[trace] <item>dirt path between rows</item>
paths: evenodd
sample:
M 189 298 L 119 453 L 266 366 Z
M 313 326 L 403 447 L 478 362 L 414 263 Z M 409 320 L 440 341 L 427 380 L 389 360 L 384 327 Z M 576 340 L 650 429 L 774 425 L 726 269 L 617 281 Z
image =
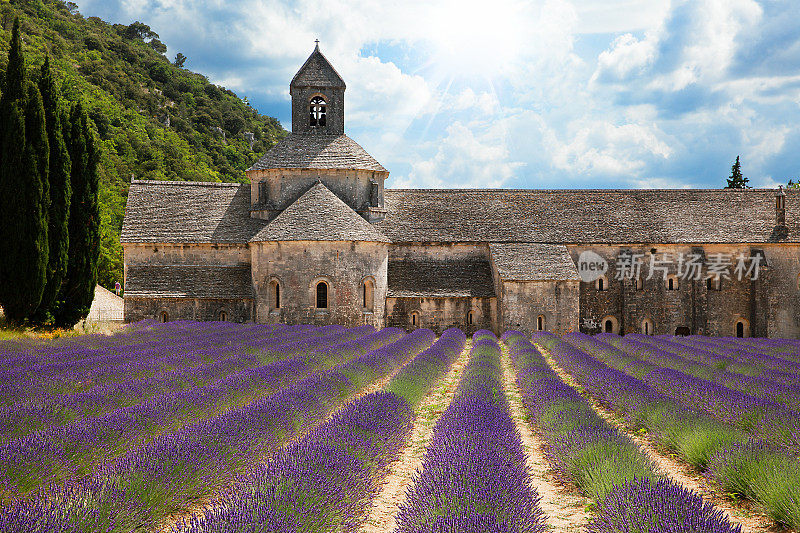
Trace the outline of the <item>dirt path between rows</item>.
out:
M 235 490 L 235 484 L 225 489 L 215 496 L 193 506 L 189 509 L 166 518 L 156 529 L 159 533 L 172 533 L 182 521 L 189 522 L 194 516 L 202 514 L 213 507 L 228 494 Z M 334 415 L 354 401 L 364 396 L 381 390 L 387 386 L 391 380 L 405 365 L 413 359 L 413 357 L 401 365 L 390 374 L 373 383 L 364 389 L 351 395 L 339 408 L 333 410 L 323 421 L 296 437 L 285 443 L 272 454 L 261 458 L 260 463 L 267 463 L 274 454 L 290 444 L 303 438 L 308 432 L 330 420 Z
M 546 516 L 546 520 L 553 533 L 572 533 L 582 531 L 590 518 L 586 509 L 592 500 L 579 494 L 576 489 L 565 487 L 556 480 L 543 453 L 541 439 L 532 432 L 529 423 L 525 421 L 525 413 L 519 389 L 516 384 L 515 375 L 506 349 L 504 346 L 501 360 L 505 392 L 509 402 L 511 413 L 522 439 L 523 447 L 526 452 L 528 466 L 530 470 L 531 483 L 541 497 L 539 504 Z
M 792 533 L 792 531 L 780 527 L 753 507 L 748 501 L 736 506 L 705 478 L 693 470 L 691 466 L 682 462 L 673 455 L 666 454 L 659 450 L 656 443 L 650 438 L 636 435 L 629 432 L 616 414 L 587 393 L 581 393 L 600 416 L 621 433 L 629 437 L 657 466 L 665 474 L 686 488 L 698 493 L 704 500 L 724 512 L 732 523 L 742 525 L 742 533 Z M 545 349 L 536 345 L 548 363 L 564 382 L 580 391 L 584 391 L 565 370 L 561 369 Z
M 452 400 L 464 369 L 468 361 L 472 342 L 468 340 L 464 349 L 449 371 L 422 401 L 418 415 L 414 422 L 409 443 L 397 460 L 389 466 L 389 472 L 380 491 L 374 500 L 371 511 L 365 523 L 360 529 L 360 533 L 383 533 L 393 531 L 396 527 L 396 515 L 417 470 L 421 467 L 425 452 L 432 437 L 435 424 Z

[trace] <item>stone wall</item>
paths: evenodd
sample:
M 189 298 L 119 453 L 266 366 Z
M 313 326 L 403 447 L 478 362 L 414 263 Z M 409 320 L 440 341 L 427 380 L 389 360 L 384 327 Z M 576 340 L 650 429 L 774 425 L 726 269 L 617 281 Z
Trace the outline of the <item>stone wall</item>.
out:
M 252 322 L 253 300 L 243 300 L 176 298 L 142 298 L 124 297 L 124 321 L 128 323 L 146 319 L 164 320 L 164 312 L 168 321 L 176 320 L 221 321 L 221 313 L 225 314 L 225 320 L 232 322 Z
M 493 331 L 497 334 L 501 333 L 497 326 L 497 298 L 398 298 L 388 297 L 386 301 L 386 325 L 410 330 L 420 328 L 429 328 L 438 334 L 451 327 L 457 327 L 469 335 L 480 329 L 487 329 Z M 412 313 L 417 313 L 418 321 L 416 327 L 412 323 Z M 473 323 L 469 324 L 468 316 L 472 311 Z
M 768 309 L 766 316 L 766 327 L 763 335 L 771 337 L 794 338 L 800 338 L 800 246 L 775 244 L 760 247 L 765 251 L 767 263 L 767 271 L 760 288 L 762 297 Z
M 183 319 L 216 321 L 220 319 L 220 313 L 224 312 L 228 321 L 244 322 L 251 321 L 253 317 L 253 299 L 237 299 L 213 298 L 133 297 L 125 294 L 124 319 L 126 323 L 146 319 L 160 319 L 165 311 L 169 320 Z M 250 251 L 245 244 L 133 244 L 127 243 L 123 245 L 124 253 L 124 267 L 126 280 L 129 267 L 145 265 L 164 266 L 172 265 L 197 267 L 212 266 L 235 266 L 250 265 Z
M 384 182 L 389 172 L 335 169 L 328 170 L 288 169 L 251 170 L 248 174 L 251 181 L 251 202 L 258 207 L 251 213 L 255 217 L 269 220 L 290 205 L 306 192 L 319 180 L 349 206 L 370 221 L 380 218 L 384 204 Z M 377 197 L 373 200 L 372 182 L 377 185 Z M 370 216 L 370 210 L 376 211 L 375 216 Z
M 497 333 L 501 333 L 498 322 L 498 303 L 496 297 L 433 297 L 421 295 L 414 297 L 388 297 L 386 303 L 386 325 L 414 330 L 411 318 L 412 312 L 417 312 L 420 321 L 416 327 L 429 328 L 439 333 L 451 327 L 459 327 L 469 335 L 479 329 L 488 329 Z M 402 243 L 389 246 L 389 256 L 392 261 L 418 261 L 427 259 L 461 261 L 477 259 L 489 260 L 488 243 Z M 472 311 L 473 324 L 469 324 L 469 315 Z M 491 292 L 496 295 L 496 291 Z
M 298 133 L 316 132 L 324 134 L 344 134 L 344 88 L 324 88 L 303 86 L 303 87 L 290 87 L 290 93 L 292 100 L 292 131 Z M 326 102 L 326 127 L 310 127 L 310 102 L 312 98 L 318 95 L 322 96 Z
M 607 278 L 606 290 L 599 291 L 595 283 L 580 283 L 580 323 L 582 332 L 596 332 L 605 320 L 611 316 L 619 333 L 643 333 L 643 320 L 649 320 L 656 334 L 675 334 L 678 328 L 687 328 L 693 334 L 720 336 L 736 336 L 736 324 L 740 321 L 745 324 L 745 333 L 753 336 L 800 337 L 800 305 L 798 301 L 797 273 L 800 269 L 800 254 L 797 246 L 783 245 L 676 245 L 648 244 L 631 246 L 569 246 L 570 254 L 576 262 L 581 252 L 591 250 L 604 258 L 612 269 Z M 642 286 L 638 288 L 633 280 L 616 280 L 613 276 L 613 268 L 622 249 L 637 254 L 645 254 L 643 261 L 649 265 L 649 254 L 652 249 L 660 259 L 665 252 L 675 258 L 682 254 L 701 254 L 706 265 L 713 254 L 729 254 L 733 259 L 734 267 L 738 254 L 749 257 L 763 252 L 764 257 L 758 279 L 722 279 L 719 289 L 713 285 L 709 288 L 705 280 L 676 279 L 676 290 L 669 290 L 660 272 L 647 280 L 645 267 Z M 677 277 L 677 261 L 673 261 L 667 273 Z
M 268 242 L 252 244 L 253 283 L 256 293 L 256 321 L 263 323 L 312 324 L 339 324 L 350 327 L 366 323 L 379 328 L 384 326 L 384 318 L 388 256 L 386 244 L 366 242 Z M 372 312 L 363 307 L 362 283 L 366 278 L 374 282 L 374 304 Z M 328 309 L 316 309 L 316 284 L 321 281 L 328 282 Z M 270 287 L 271 281 L 277 281 L 281 288 L 281 308 L 274 308 Z
M 501 281 L 500 298 L 500 330 L 517 330 L 529 334 L 538 330 L 538 319 L 541 315 L 544 319 L 544 330 L 560 334 L 579 330 L 579 310 L 580 290 L 578 281 L 533 281 L 527 282 Z
M 131 244 L 127 243 L 123 245 L 125 265 L 134 264 L 196 264 L 233 265 L 250 263 L 250 252 L 247 244 Z

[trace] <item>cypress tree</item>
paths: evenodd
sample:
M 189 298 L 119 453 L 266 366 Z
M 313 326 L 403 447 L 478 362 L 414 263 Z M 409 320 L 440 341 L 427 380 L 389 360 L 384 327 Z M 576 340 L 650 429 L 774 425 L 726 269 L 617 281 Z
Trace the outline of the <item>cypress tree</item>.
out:
M 68 117 L 64 117 L 64 108 L 50 65 L 49 56 L 46 56 L 41 72 L 39 87 L 43 102 L 48 135 L 49 155 L 49 186 L 50 198 L 48 235 L 49 243 L 49 253 L 46 283 L 41 302 L 35 318 L 39 323 L 47 323 L 51 322 L 58 295 L 67 269 L 69 246 L 69 215 L 72 192 L 70 180 L 71 159 L 64 139 L 64 127 L 69 125 Z
M 739 189 L 750 188 L 747 184 L 749 182 L 749 178 L 743 177 L 741 170 L 740 159 L 738 154 L 736 160 L 732 167 L 731 176 L 727 180 L 727 188 L 734 188 Z
M 45 283 L 45 273 L 48 255 L 47 220 L 49 197 L 47 190 L 48 150 L 43 108 L 38 88 L 26 82 L 24 61 L 20 36 L 19 21 L 14 22 L 8 66 L 0 104 L 0 189 L 2 219 L 0 223 L 2 228 L 0 255 L 0 302 L 8 319 L 14 323 L 19 323 L 31 316 L 40 303 Z
M 100 220 L 98 195 L 99 177 L 97 170 L 99 159 L 97 143 L 86 113 L 80 103 L 73 108 L 70 117 L 70 129 L 68 145 L 71 161 L 70 181 L 72 190 L 72 196 L 69 221 L 69 250 L 67 272 L 58 298 L 63 302 L 57 313 L 57 323 L 64 327 L 71 327 L 88 315 L 94 296 L 94 292 L 97 281 L 97 266 L 99 255 L 100 233 Z

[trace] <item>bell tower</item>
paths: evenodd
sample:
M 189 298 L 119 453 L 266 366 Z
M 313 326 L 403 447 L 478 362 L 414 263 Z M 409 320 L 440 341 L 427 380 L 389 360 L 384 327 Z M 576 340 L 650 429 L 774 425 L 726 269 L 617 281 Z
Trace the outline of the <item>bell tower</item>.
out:
M 345 82 L 321 52 L 319 48 L 318 40 L 314 50 L 292 80 L 290 84 L 290 93 L 292 100 L 292 133 L 312 133 L 332 135 L 340 135 L 344 133 L 344 92 L 346 88 Z

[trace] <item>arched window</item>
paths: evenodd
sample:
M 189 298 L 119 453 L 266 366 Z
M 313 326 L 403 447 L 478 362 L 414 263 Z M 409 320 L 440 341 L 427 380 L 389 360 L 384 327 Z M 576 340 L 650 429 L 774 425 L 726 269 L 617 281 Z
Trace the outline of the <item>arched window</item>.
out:
M 746 320 L 742 319 L 737 319 L 735 327 L 735 336 L 739 338 L 744 338 L 750 336 L 749 324 Z
M 678 290 L 678 280 L 676 276 L 672 275 L 671 275 L 667 278 L 666 282 L 666 286 L 667 290 L 673 291 L 674 290 Z
M 545 331 L 546 329 L 546 320 L 544 315 L 539 315 L 537 318 L 537 330 L 540 331 Z
M 370 312 L 374 312 L 374 282 L 370 279 L 365 279 L 362 283 L 362 306 L 365 311 Z
M 652 321 L 646 318 L 642 321 L 641 328 L 641 332 L 645 335 L 653 335 L 654 331 L 653 329 L 653 325 Z
M 280 282 L 276 279 L 270 280 L 269 289 L 269 305 L 271 311 L 277 310 L 281 308 L 281 289 Z
M 596 282 L 596 287 L 598 291 L 604 291 L 608 290 L 608 281 L 606 277 L 604 276 L 599 277 Z
M 319 281 L 316 286 L 316 308 L 321 309 L 328 309 L 328 284 L 323 281 Z
M 415 311 L 414 311 L 410 313 L 410 323 L 412 328 L 416 328 L 420 326 L 420 316 L 419 312 Z
M 310 101 L 309 107 L 310 119 L 310 126 L 315 127 L 324 127 L 326 124 L 326 112 L 327 104 L 324 98 L 320 96 L 314 96 Z
M 159 317 L 160 322 L 165 323 L 169 321 L 168 313 L 165 311 L 160 311 L 158 319 Z
M 227 313 L 225 310 L 221 310 L 219 313 L 219 321 L 227 321 L 228 317 Z
M 602 332 L 615 334 L 619 332 L 618 323 L 617 319 L 613 316 L 607 316 L 601 320 L 601 324 Z

